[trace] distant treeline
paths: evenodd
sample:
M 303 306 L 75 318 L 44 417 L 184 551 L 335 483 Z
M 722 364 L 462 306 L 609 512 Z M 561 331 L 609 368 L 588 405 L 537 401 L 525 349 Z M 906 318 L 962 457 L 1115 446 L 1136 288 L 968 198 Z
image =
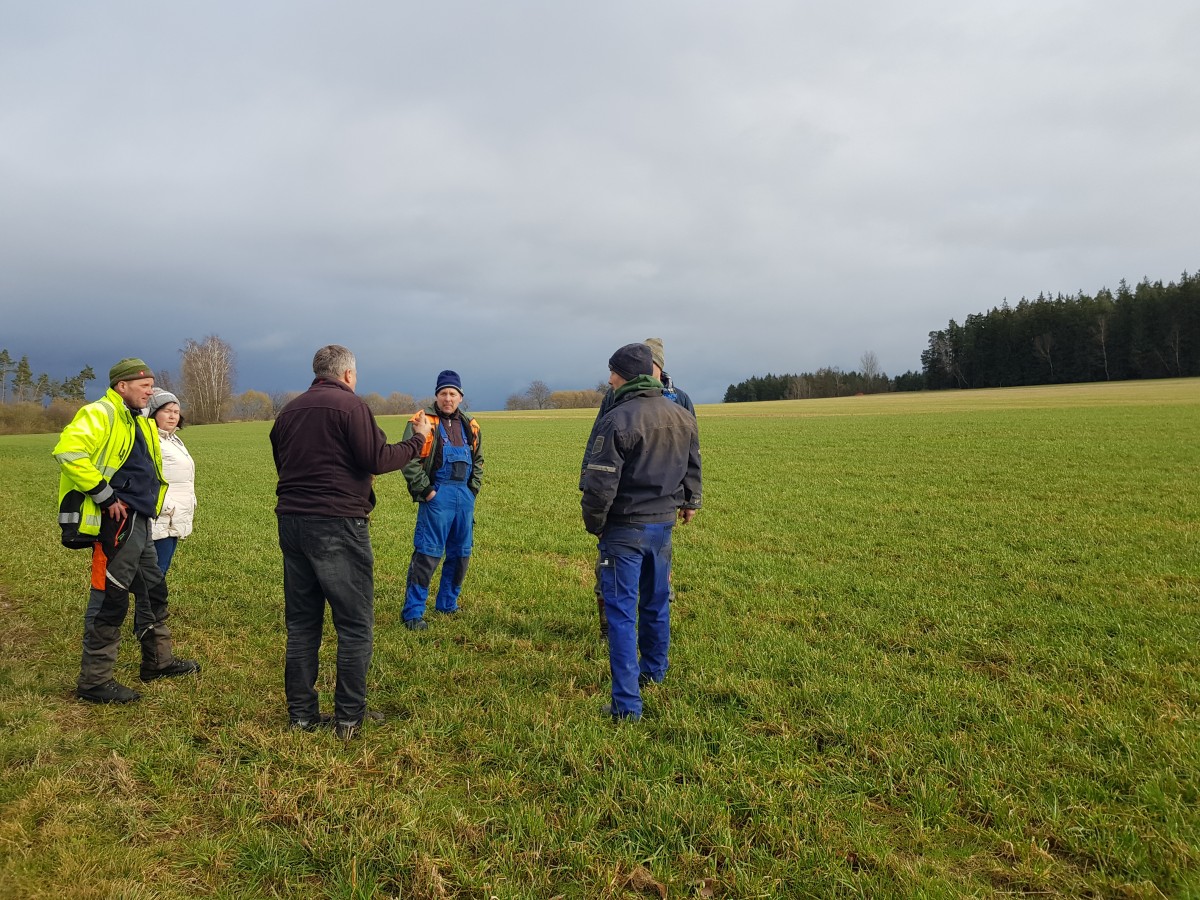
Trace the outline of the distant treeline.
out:
M 0 350 L 0 404 L 34 404 L 43 405 L 55 400 L 84 401 L 87 382 L 96 379 L 91 366 L 86 366 L 75 376 L 59 381 L 44 373 L 34 374 L 27 356 L 23 355 L 16 361 L 6 348 Z
M 40 433 L 57 431 L 66 425 L 85 401 L 86 384 L 95 378 L 92 368 L 88 365 L 75 376 L 61 380 L 54 379 L 45 373 L 34 373 L 26 355 L 15 360 L 6 347 L 0 350 L 0 434 Z
M 925 388 L 972 388 L 1192 376 L 1200 375 L 1200 276 L 1184 273 L 1177 284 L 1143 281 L 1132 291 L 1123 279 L 1115 294 L 1105 288 L 1092 297 L 1081 292 L 1074 297 L 1041 295 L 1033 302 L 1023 299 L 1013 308 L 1006 303 L 985 313 L 969 316 L 961 326 L 952 319 L 946 329 L 929 333 L 929 346 L 921 355 Z
M 793 399 L 806 399 L 845 396 L 901 390 L 920 390 L 923 386 L 923 377 L 914 371 L 890 380 L 885 373 L 876 374 L 853 371 L 846 372 L 836 367 L 825 367 L 811 373 L 754 376 L 736 385 L 729 385 L 724 396 L 725 403 Z
M 755 376 L 727 389 L 724 402 L 800 399 L 907 390 L 998 387 L 1151 378 L 1200 376 L 1200 276 L 1184 272 L 1178 283 L 1144 280 L 1131 290 L 1123 279 L 1115 294 L 1106 288 L 1093 295 L 1024 298 L 1014 307 L 1006 302 L 986 313 L 969 315 L 961 326 L 952 319 L 944 330 L 930 332 L 928 348 L 921 354 L 922 371 L 911 371 L 892 379 L 875 371 L 873 353 L 863 355 L 863 373 L 823 367 L 812 374 Z

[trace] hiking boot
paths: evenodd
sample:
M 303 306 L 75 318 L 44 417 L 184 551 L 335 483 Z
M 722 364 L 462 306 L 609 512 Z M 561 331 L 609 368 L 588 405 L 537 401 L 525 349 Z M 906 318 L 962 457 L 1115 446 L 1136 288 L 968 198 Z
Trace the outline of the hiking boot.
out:
M 408 619 L 404 621 L 404 627 L 411 631 L 422 631 L 427 630 L 428 624 L 422 619 Z
M 662 679 L 656 679 L 646 673 L 639 673 L 638 680 L 639 688 L 644 689 L 653 685 L 657 685 L 662 683 Z
M 362 725 L 368 721 L 377 723 L 381 723 L 385 720 L 382 713 L 375 711 L 367 711 L 362 719 L 356 722 L 348 722 L 339 720 L 335 722 L 334 727 L 336 736 L 344 740 L 348 740 L 356 736 Z
M 289 724 L 289 730 L 305 732 L 313 732 L 331 727 L 333 723 L 333 716 L 326 714 L 320 714 L 317 719 L 313 720 L 304 719 L 296 720 L 291 720 Z
M 199 673 L 200 669 L 199 663 L 193 660 L 180 659 L 176 658 L 166 667 L 159 669 L 150 669 L 142 668 L 140 672 L 141 681 L 148 682 L 162 678 L 167 678 Z
M 88 688 L 78 688 L 76 692 L 78 698 L 83 701 L 100 704 L 111 703 L 128 703 L 137 701 L 142 697 L 140 693 L 121 684 L 114 679 L 110 679 L 100 685 Z

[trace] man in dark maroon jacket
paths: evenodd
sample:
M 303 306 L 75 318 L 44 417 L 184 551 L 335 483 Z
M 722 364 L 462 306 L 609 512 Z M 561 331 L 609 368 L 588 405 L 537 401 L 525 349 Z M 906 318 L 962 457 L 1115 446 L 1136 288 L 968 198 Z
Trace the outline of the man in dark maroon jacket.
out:
M 414 435 L 402 443 L 390 444 L 365 402 L 353 393 L 358 379 L 354 354 L 338 344 L 318 349 L 313 361 L 314 380 L 308 391 L 288 403 L 278 414 L 270 435 L 278 478 L 276 510 L 284 565 L 285 616 L 287 631 L 285 687 L 291 727 L 310 732 L 331 720 L 320 715 L 316 681 L 326 601 L 337 633 L 337 671 L 332 722 L 339 736 L 352 737 L 367 716 L 366 678 L 373 650 L 373 556 L 369 533 L 369 515 L 375 503 L 373 476 L 398 470 L 419 454 L 432 425 L 423 418 L 414 425 Z

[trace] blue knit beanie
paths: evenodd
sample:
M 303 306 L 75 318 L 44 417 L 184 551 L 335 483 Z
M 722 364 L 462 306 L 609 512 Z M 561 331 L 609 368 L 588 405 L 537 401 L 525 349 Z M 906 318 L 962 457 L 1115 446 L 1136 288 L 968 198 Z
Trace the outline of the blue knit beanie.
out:
M 451 387 L 455 389 L 462 395 L 463 393 L 461 379 L 457 372 L 450 370 L 443 370 L 438 376 L 435 391 L 435 395 L 444 388 Z

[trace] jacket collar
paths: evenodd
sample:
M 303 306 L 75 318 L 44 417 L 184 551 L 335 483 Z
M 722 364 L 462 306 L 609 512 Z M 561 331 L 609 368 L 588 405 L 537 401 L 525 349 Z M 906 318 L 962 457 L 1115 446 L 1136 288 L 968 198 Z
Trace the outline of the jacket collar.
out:
M 129 408 L 124 399 L 114 388 L 110 387 L 104 395 L 104 399 L 113 405 L 118 412 L 123 411 L 131 418 L 141 417 L 142 411 L 138 410 L 136 411 Z
M 619 402 L 628 395 L 653 391 L 662 392 L 663 384 L 651 375 L 640 375 L 624 383 L 614 391 L 614 402 Z
M 470 421 L 471 417 L 461 408 L 457 409 L 454 414 L 448 417 L 441 414 L 436 405 L 432 405 L 424 409 L 427 416 L 432 419 L 459 419 L 465 422 Z

